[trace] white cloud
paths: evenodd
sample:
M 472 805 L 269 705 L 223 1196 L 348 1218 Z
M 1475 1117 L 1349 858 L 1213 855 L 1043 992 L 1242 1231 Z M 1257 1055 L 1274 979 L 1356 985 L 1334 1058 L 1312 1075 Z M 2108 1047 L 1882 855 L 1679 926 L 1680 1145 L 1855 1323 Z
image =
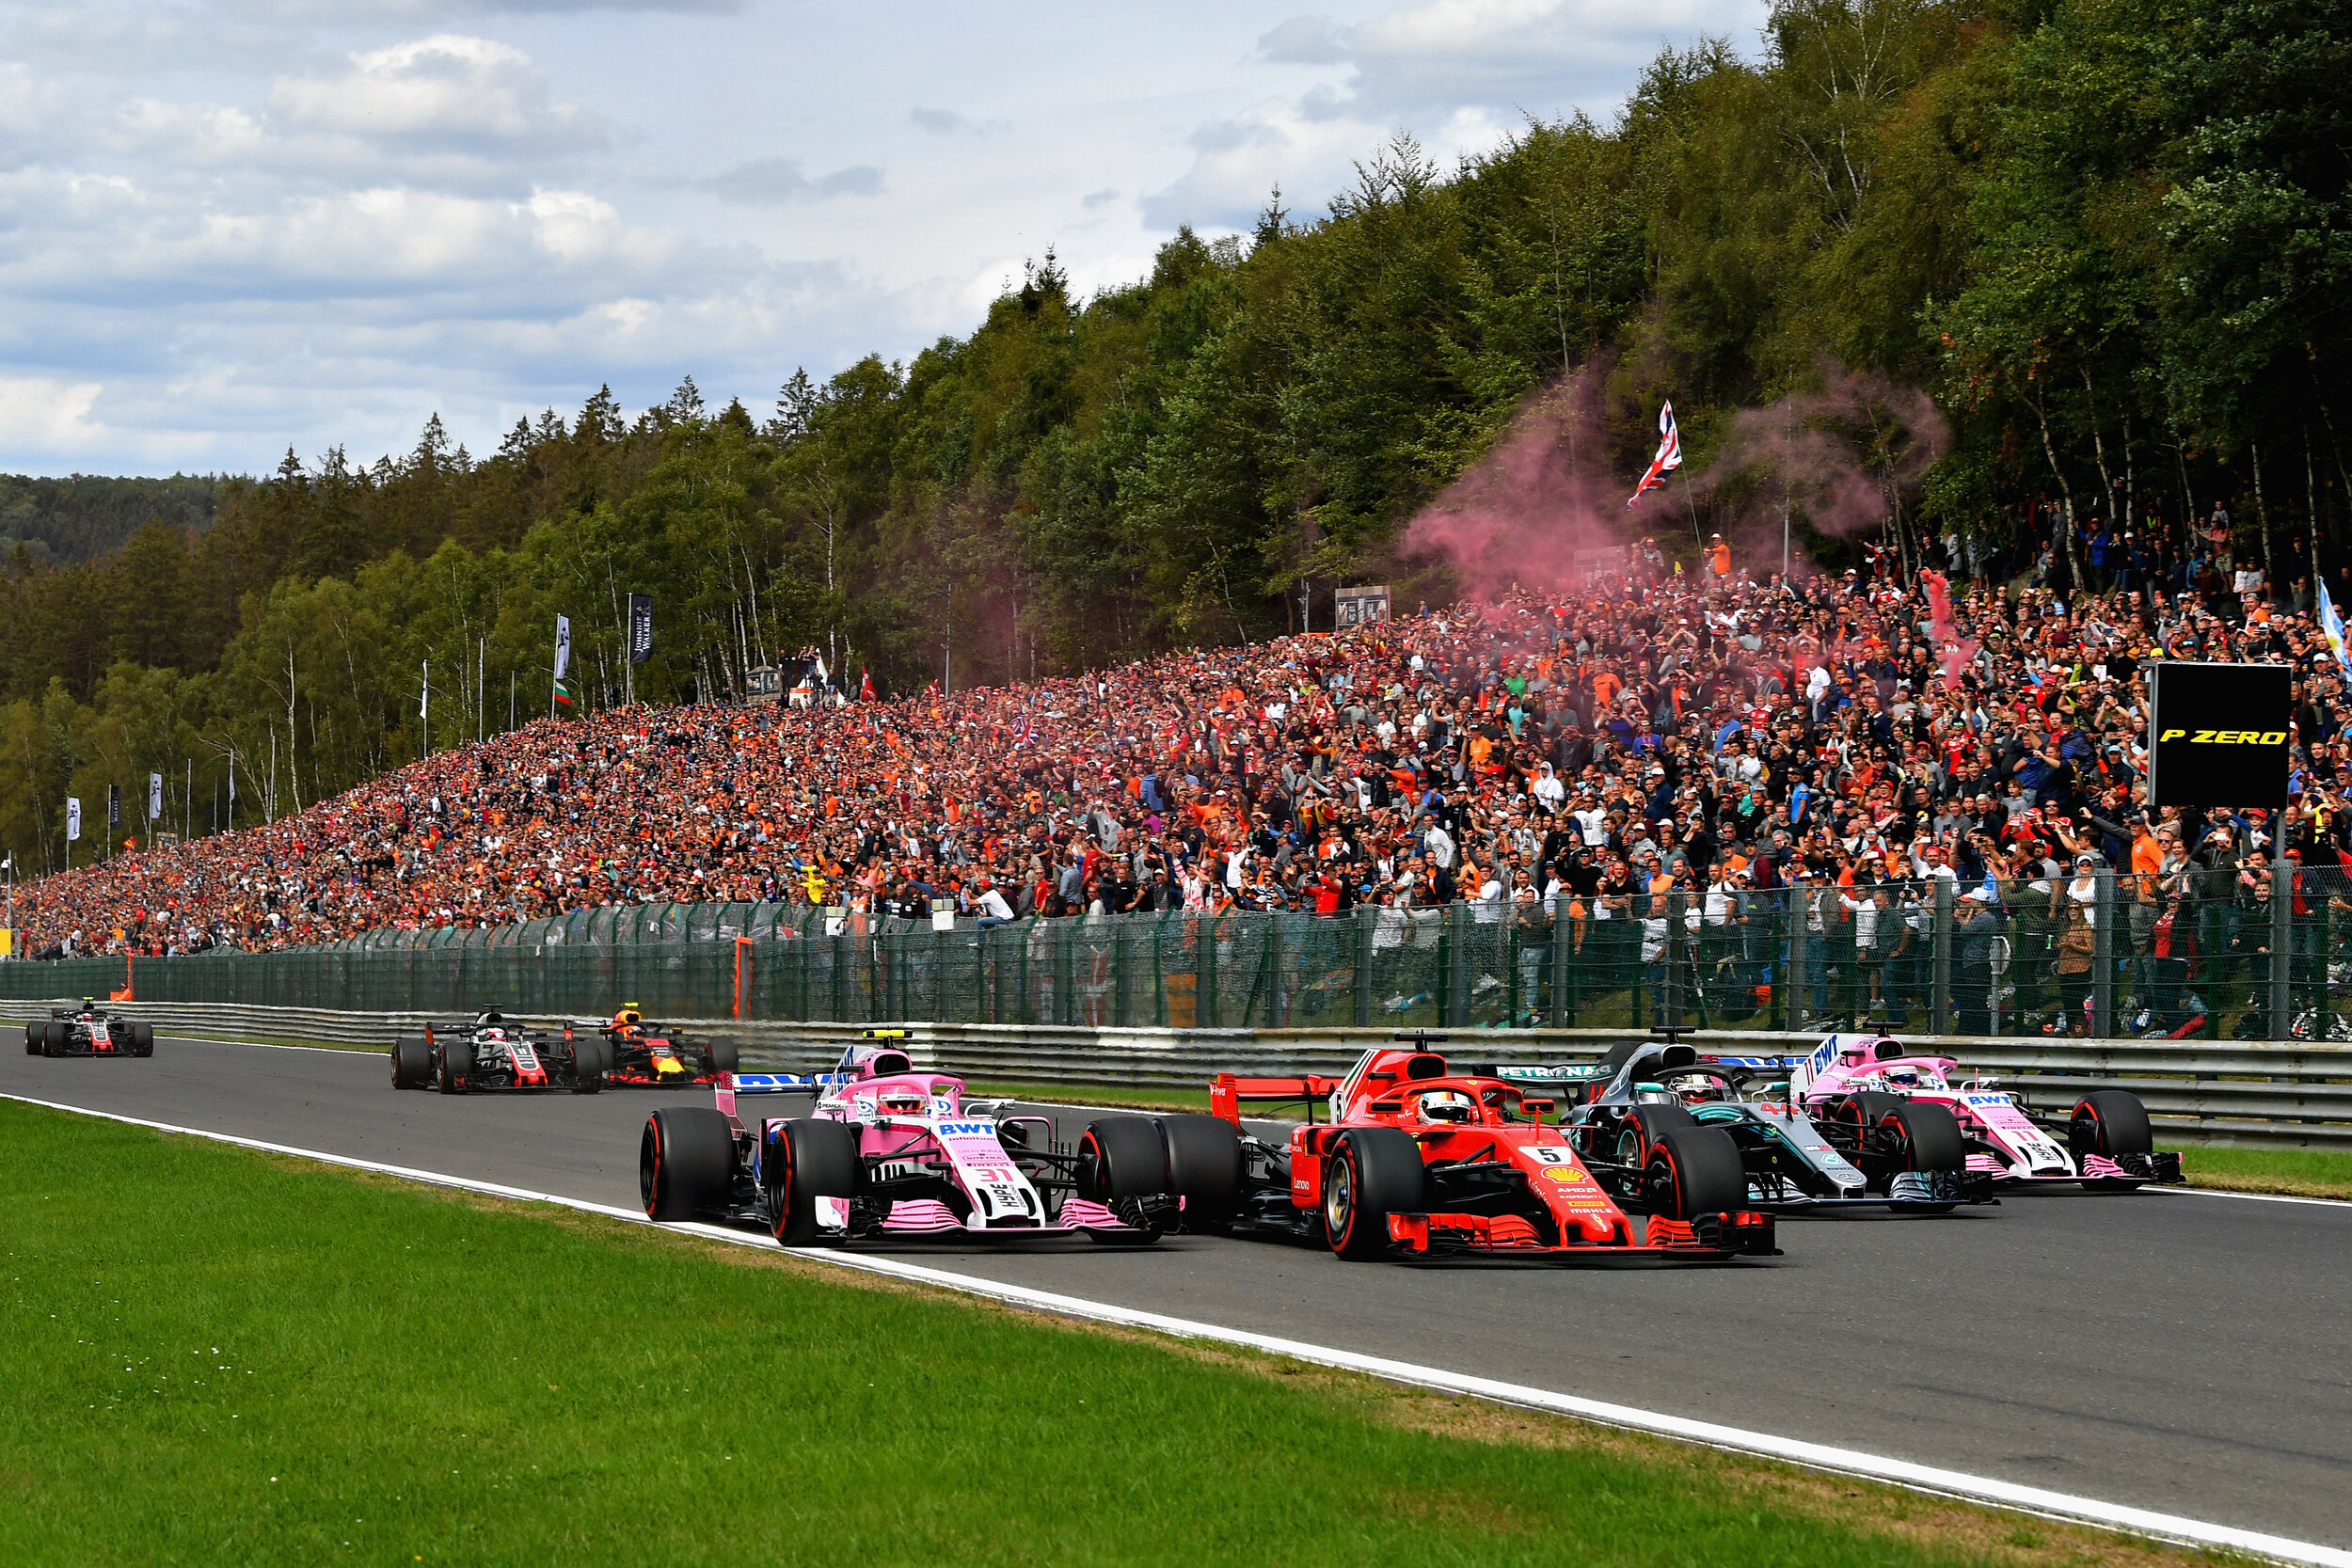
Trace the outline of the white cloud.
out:
M 439 34 L 352 55 L 350 70 L 334 75 L 280 78 L 271 92 L 271 108 L 287 126 L 299 131 L 325 131 L 369 140 L 436 146 L 574 146 L 601 143 L 605 134 L 601 119 L 572 106 L 549 102 L 543 72 L 524 52 L 496 40 L 453 34 Z
M 909 122 L 917 128 L 937 135 L 977 135 L 1009 129 L 1009 120 L 997 119 L 981 122 L 951 110 L 917 107 L 909 112 Z
M 799 159 L 770 157 L 747 162 L 696 183 L 727 202 L 772 206 L 818 200 L 839 195 L 872 196 L 882 191 L 882 170 L 872 166 L 853 166 L 813 179 L 804 173 Z
M 95 382 L 67 385 L 50 378 L 0 376 L 0 428 L 11 431 L 13 440 L 22 445 L 55 447 L 71 451 L 87 448 L 107 436 L 103 425 L 91 422 L 88 418 L 103 386 Z
M 1491 150 L 1531 116 L 1550 119 L 1581 109 L 1604 119 L 1627 94 L 1643 66 L 1667 42 L 1686 43 L 1700 35 L 1751 33 L 1762 8 L 1752 0 L 1677 0 L 1635 9 L 1603 0 L 1427 0 L 1348 23 L 1319 14 L 1292 17 L 1260 34 L 1255 54 L 1272 66 L 1305 69 L 1310 84 L 1205 122 L 1193 133 L 1194 163 L 1178 180 L 1144 197 L 1143 213 L 1155 225 L 1245 226 L 1279 181 L 1288 204 L 1310 210 L 1352 179 L 1352 168 L 1396 131 L 1412 132 L 1440 163 Z
M 976 325 L 996 290 L 1053 245 L 1081 295 L 1142 277 L 1175 223 L 1243 227 L 1279 180 L 1289 206 L 1310 214 L 1397 129 L 1413 129 L 1440 161 L 1509 134 L 1520 114 L 1613 103 L 1661 40 L 1752 24 L 1764 0 L 1668 0 L 1680 9 L 1621 14 L 1589 0 L 1320 0 L 1325 14 L 1270 21 L 1259 0 L 1106 13 L 1079 0 L 1042 0 L 1019 28 L 946 0 L 871 8 L 571 0 L 103 0 L 0 12 L 0 466 L 39 471 L 266 469 L 291 442 L 306 457 L 339 442 L 357 457 L 406 449 L 432 410 L 479 452 L 542 404 L 571 410 L 604 381 L 631 408 L 658 402 L 690 372 L 717 404 L 737 393 L 761 411 L 796 364 L 826 375 L 871 350 L 898 359 Z

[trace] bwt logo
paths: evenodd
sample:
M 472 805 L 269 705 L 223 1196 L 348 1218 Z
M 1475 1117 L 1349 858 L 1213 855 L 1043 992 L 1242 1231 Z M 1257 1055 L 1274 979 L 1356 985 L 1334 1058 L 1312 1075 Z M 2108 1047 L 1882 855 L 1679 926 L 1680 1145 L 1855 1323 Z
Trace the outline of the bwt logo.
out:
M 2277 746 L 2285 744 L 2287 732 L 2259 732 L 2247 730 L 2185 729 L 2165 729 L 2158 737 L 2160 744 L 2186 736 L 2188 744 L 2241 745 Z

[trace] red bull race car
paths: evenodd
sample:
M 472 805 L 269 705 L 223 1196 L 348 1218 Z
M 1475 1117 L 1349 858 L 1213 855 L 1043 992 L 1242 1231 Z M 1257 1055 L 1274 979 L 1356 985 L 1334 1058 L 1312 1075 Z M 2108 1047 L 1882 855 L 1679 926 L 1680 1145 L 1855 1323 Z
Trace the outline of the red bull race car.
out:
M 739 1045 L 727 1038 L 697 1040 L 681 1036 L 675 1026 L 647 1022 L 634 1004 L 624 1005 L 609 1021 L 577 1021 L 564 1026 L 564 1040 L 577 1052 L 583 1041 L 601 1040 L 603 1051 L 594 1053 L 600 1062 L 603 1086 L 655 1086 L 675 1087 L 714 1085 L 739 1067 Z
M 53 1010 L 48 1019 L 30 1022 L 24 1027 L 27 1054 L 56 1057 L 87 1056 L 151 1057 L 154 1052 L 154 1034 L 152 1024 L 109 1013 L 86 997 L 78 1007 Z

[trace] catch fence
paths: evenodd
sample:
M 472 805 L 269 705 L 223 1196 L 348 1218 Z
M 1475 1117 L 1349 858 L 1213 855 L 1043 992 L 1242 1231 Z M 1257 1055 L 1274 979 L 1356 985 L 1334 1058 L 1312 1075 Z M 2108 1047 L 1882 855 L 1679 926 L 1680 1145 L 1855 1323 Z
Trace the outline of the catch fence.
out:
M 629 1002 L 661 1017 L 850 1023 L 885 1022 L 1155 1028 L 1646 1028 L 1656 1023 L 1772 1033 L 1866 1022 L 1937 1036 L 2352 1039 L 2352 884 L 2340 871 L 2300 873 L 2292 907 L 2270 900 L 2258 873 L 2232 880 L 2115 877 L 2002 882 L 1995 890 L 1945 880 L 1778 889 L 1727 898 L 1685 891 L 1413 909 L 1366 905 L 1336 915 L 1188 911 L 952 926 L 777 904 L 628 905 L 503 927 L 380 932 L 328 947 L 0 964 L 0 999 L 133 993 L 139 1001 L 450 1013 L 496 1006 L 519 1013 L 590 1016 Z

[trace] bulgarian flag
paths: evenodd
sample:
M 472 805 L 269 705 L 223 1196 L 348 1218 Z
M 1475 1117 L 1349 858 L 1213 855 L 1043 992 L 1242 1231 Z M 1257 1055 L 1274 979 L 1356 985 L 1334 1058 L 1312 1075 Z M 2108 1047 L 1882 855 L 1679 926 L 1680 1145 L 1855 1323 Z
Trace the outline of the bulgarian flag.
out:
M 559 678 L 554 683 L 553 690 L 554 700 L 559 706 L 568 708 L 572 703 L 572 696 L 565 682 Z

